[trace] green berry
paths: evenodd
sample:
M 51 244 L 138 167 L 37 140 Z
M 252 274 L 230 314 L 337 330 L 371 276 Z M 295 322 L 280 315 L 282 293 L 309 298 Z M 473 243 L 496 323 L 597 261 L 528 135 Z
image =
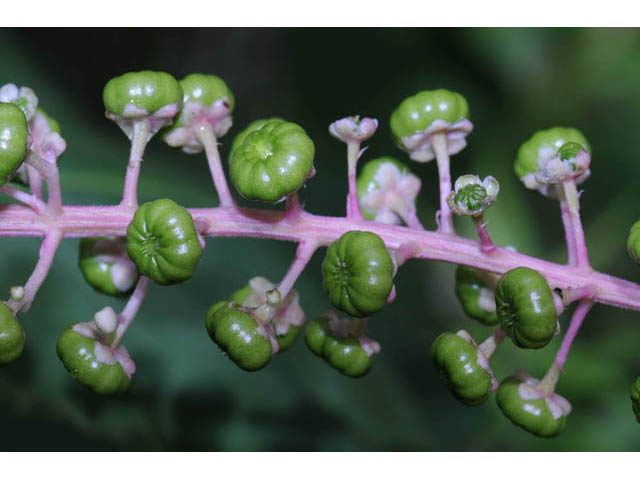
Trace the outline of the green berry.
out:
M 629 255 L 635 262 L 640 263 L 640 220 L 638 220 L 631 227 L 627 241 L 627 250 Z
M 494 293 L 483 281 L 479 272 L 475 269 L 467 266 L 459 265 L 456 270 L 455 277 L 455 292 L 457 297 L 461 304 L 466 315 L 488 326 L 496 325 L 499 321 L 496 312 Z
M 630 396 L 632 403 L 632 408 L 638 422 L 640 423 L 640 377 L 638 377 L 631 386 L 631 391 Z
M 308 324 L 305 330 L 305 334 L 304 339 L 307 346 L 312 352 L 318 356 L 323 357 L 324 345 L 329 337 L 328 326 L 329 319 L 324 317 L 319 317 Z
M 351 377 L 360 377 L 367 373 L 373 365 L 376 356 L 380 349 L 379 345 L 374 341 L 362 336 L 363 325 L 362 320 L 337 316 L 333 311 L 328 313 L 310 322 L 305 330 L 305 342 L 310 350 L 316 355 L 322 358 L 344 375 Z
M 25 337 L 24 331 L 17 321 L 13 313 L 4 303 L 0 302 L 0 367 L 13 362 L 20 357 L 24 349 Z
M 125 296 L 133 290 L 138 277 L 137 269 L 127 254 L 125 237 L 94 237 L 92 238 L 84 238 L 80 241 L 79 254 L 79 267 L 87 283 L 100 293 L 113 296 Z
M 535 435 L 548 438 L 558 435 L 566 426 L 567 417 L 571 410 L 571 406 L 567 400 L 556 394 L 545 394 L 536 388 L 539 382 L 527 376 L 517 375 L 508 378 L 501 383 L 496 395 L 497 404 L 507 418 L 516 425 Z
M 293 123 L 277 121 L 266 122 L 262 127 L 251 132 L 232 151 L 229 161 L 230 177 L 239 193 L 247 199 L 269 202 L 279 202 L 300 188 L 312 172 L 315 149 L 314 144 L 301 127 Z
M 141 275 L 148 276 L 160 285 L 169 285 L 183 282 L 192 276 L 202 255 L 202 251 L 191 215 L 188 211 L 169 199 L 159 199 L 142 205 L 137 210 L 127 230 L 127 251 Z
M 147 117 L 165 107 L 175 105 L 177 112 L 182 107 L 183 95 L 181 86 L 173 76 L 165 72 L 141 71 L 139 72 L 130 72 L 118 77 L 113 78 L 106 84 L 103 94 L 103 101 L 108 113 L 118 117 L 134 119 Z
M 287 330 L 284 334 L 276 334 L 276 339 L 279 345 L 279 351 L 283 352 L 290 348 L 298 337 L 302 327 L 294 325 L 290 325 Z
M 121 363 L 123 355 L 131 362 L 124 346 L 114 350 L 91 337 L 81 328 L 82 324 L 66 328 L 58 339 L 56 348 L 58 356 L 71 375 L 81 384 L 98 394 L 109 395 L 123 393 L 129 388 L 131 378 L 125 371 Z
M 544 167 L 550 158 L 551 159 L 564 144 L 568 142 L 574 142 L 578 144 L 590 153 L 590 146 L 582 133 L 575 129 L 562 127 L 555 127 L 550 129 L 538 131 L 528 140 L 521 145 L 516 156 L 514 164 L 514 169 L 517 176 L 527 184 L 527 180 L 528 176 L 535 175 L 539 168 Z
M 497 384 L 489 367 L 488 359 L 480 352 L 468 333 L 462 330 L 456 334 L 450 333 L 444 333 L 437 337 L 432 346 L 431 351 L 435 365 L 454 397 L 469 406 L 477 406 L 486 402 L 492 392 L 493 386 Z
M 265 329 L 249 312 L 245 311 L 236 304 L 227 302 L 216 302 L 207 313 L 205 324 L 211 338 L 226 355 L 243 370 L 252 371 L 259 370 L 268 364 L 272 355 L 272 344 Z
M 382 239 L 372 232 L 360 231 L 351 231 L 344 234 L 336 241 L 330 245 L 322 264 L 323 286 L 335 307 L 353 316 L 360 317 L 371 315 L 384 307 L 393 286 L 394 265 Z
M 201 74 L 190 74 L 184 78 L 179 82 L 184 94 L 184 104 L 191 103 L 198 103 L 204 106 L 208 107 L 218 100 L 222 100 L 227 102 L 229 106 L 229 113 L 233 110 L 235 103 L 234 95 L 223 80 L 215 75 Z M 185 119 L 181 115 L 177 120 L 178 124 Z
M 9 103 L 0 103 L 0 186 L 4 185 L 9 181 L 23 161 L 26 153 L 28 132 L 27 123 L 25 116 L 20 108 L 13 104 Z
M 276 122 L 284 122 L 286 121 L 278 117 L 270 117 L 272 118 L 260 119 L 256 120 L 250 123 L 246 128 L 236 135 L 232 143 L 229 155 L 229 160 L 237 147 L 244 143 L 245 139 L 251 134 L 263 128 L 267 123 Z
M 369 356 L 361 345 L 359 339 L 352 337 L 340 338 L 342 337 L 330 337 L 324 344 L 323 351 L 323 355 L 327 362 L 343 374 L 350 377 L 360 377 L 367 373 L 373 365 L 375 359 L 375 355 Z
M 541 348 L 547 345 L 553 337 L 556 331 L 557 319 L 553 295 L 544 276 L 532 269 L 525 267 L 518 267 L 505 273 L 498 282 L 495 295 L 497 315 L 502 327 L 515 344 L 522 348 Z
M 436 133 L 443 133 L 447 135 L 449 154 L 454 154 L 462 150 L 466 145 L 465 136 L 473 129 L 469 120 L 469 111 L 468 104 L 465 98 L 457 93 L 442 89 L 430 91 L 423 91 L 403 100 L 391 116 L 390 122 L 393 135 L 398 146 L 410 153 L 411 158 L 416 161 L 425 162 L 435 158 L 435 153 L 432 146 L 432 136 Z

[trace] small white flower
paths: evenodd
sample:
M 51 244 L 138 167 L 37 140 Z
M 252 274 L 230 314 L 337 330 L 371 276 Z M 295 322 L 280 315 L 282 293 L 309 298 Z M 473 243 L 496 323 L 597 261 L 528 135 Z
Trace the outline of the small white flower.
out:
M 5 103 L 12 103 L 18 106 L 23 111 L 28 122 L 32 119 L 35 113 L 38 103 L 38 99 L 33 90 L 28 87 L 22 87 L 18 88 L 15 84 L 6 84 L 0 88 L 0 102 Z
M 359 116 L 351 116 L 336 121 L 331 124 L 329 128 L 330 134 L 336 138 L 346 143 L 353 142 L 361 143 L 363 141 L 371 137 L 375 132 L 378 126 L 378 120 L 376 119 L 366 117 L 361 119 Z
M 370 215 L 375 215 L 375 221 L 387 224 L 399 224 L 403 216 L 414 208 L 416 198 L 421 188 L 421 179 L 409 172 L 403 173 L 393 162 L 388 162 L 381 165 L 375 174 L 374 179 L 380 187 L 367 193 L 360 200 L 361 207 Z
M 463 175 L 457 179 L 454 185 L 454 190 L 447 196 L 447 203 L 454 213 L 461 215 L 476 216 L 481 214 L 495 202 L 500 189 L 498 181 L 493 176 L 486 176 L 483 181 L 476 175 Z

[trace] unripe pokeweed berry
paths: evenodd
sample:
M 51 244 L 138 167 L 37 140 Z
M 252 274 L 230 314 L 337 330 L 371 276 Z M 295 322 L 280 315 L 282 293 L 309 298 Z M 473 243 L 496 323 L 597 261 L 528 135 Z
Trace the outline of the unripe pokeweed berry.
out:
M 469 119 L 469 110 L 467 101 L 463 96 L 457 93 L 442 89 L 430 91 L 423 91 L 403 100 L 391 116 L 390 122 L 393 135 L 398 147 L 410 153 L 411 159 L 422 162 L 426 162 L 436 158 L 432 143 L 434 134 L 443 133 L 447 135 L 448 154 L 455 154 L 465 148 L 466 144 L 465 138 L 471 131 L 473 127 Z
M 541 348 L 547 345 L 556 332 L 557 318 L 553 296 L 545 278 L 538 271 L 525 267 L 518 267 L 507 272 L 498 281 L 495 296 L 497 315 L 503 329 L 516 345 L 522 348 Z
M 285 120 L 281 118 L 277 117 L 269 117 L 271 118 L 259 119 L 255 120 L 249 124 L 246 128 L 236 135 L 233 141 L 230 149 L 229 158 L 230 159 L 235 149 L 242 144 L 249 135 L 254 132 L 259 130 L 263 127 L 268 123 L 273 122 L 285 122 Z
M 183 93 L 180 85 L 174 77 L 166 72 L 141 71 L 126 73 L 118 77 L 112 78 L 106 85 L 103 92 L 103 100 L 108 114 L 125 118 L 144 118 L 170 105 L 176 105 L 178 111 L 182 107 Z
M 629 255 L 635 262 L 640 263 L 640 220 L 637 220 L 632 226 L 629 233 L 627 241 L 627 250 Z
M 499 321 L 496 312 L 494 293 L 491 289 L 486 286 L 476 269 L 467 266 L 459 265 L 456 270 L 455 277 L 455 292 L 457 297 L 461 304 L 466 315 L 488 326 L 496 325 Z
M 545 186 L 538 181 L 537 174 L 545 169 L 549 161 L 557 155 L 558 151 L 565 143 L 572 142 L 576 143 L 582 146 L 587 152 L 591 152 L 590 146 L 582 133 L 573 128 L 559 127 L 556 127 L 536 132 L 533 136 L 522 144 L 518 150 L 514 164 L 514 171 L 527 188 L 537 190 L 546 195 L 552 194 Z M 575 183 L 580 183 L 589 175 L 586 171 L 584 178 L 578 177 Z
M 367 162 L 357 178 L 357 191 L 362 213 L 367 219 L 389 224 L 399 224 L 403 221 L 398 214 L 403 214 L 415 208 L 415 200 L 421 186 L 421 180 L 411 172 L 408 167 L 394 158 L 388 156 L 375 159 Z
M 128 390 L 135 367 L 125 347 L 121 346 L 115 349 L 103 344 L 94 337 L 96 333 L 86 324 L 76 324 L 65 329 L 58 339 L 56 349 L 58 356 L 71 375 L 82 385 L 98 394 L 107 395 L 119 394 Z
M 300 306 L 298 293 L 294 289 L 274 307 L 275 311 L 268 317 L 264 319 L 272 328 L 279 346 L 279 353 L 289 349 L 300 332 L 300 327 L 306 319 L 306 315 Z M 253 277 L 248 284 L 233 293 L 229 298 L 229 302 L 235 302 L 248 309 L 257 310 L 268 302 L 268 293 L 277 287 L 265 277 Z
M 229 161 L 229 170 L 231 179 L 239 193 L 246 199 L 277 203 L 298 190 L 312 172 L 315 149 L 313 142 L 301 127 L 291 122 L 271 121 L 254 130 L 245 137 L 243 141 L 233 148 Z
M 505 416 L 514 424 L 535 435 L 548 438 L 556 436 L 565 428 L 568 415 L 571 411 L 571 404 L 563 397 L 554 393 L 546 394 L 537 388 L 539 381 L 524 373 L 520 372 L 503 381 L 497 391 L 496 400 L 499 407 Z
M 380 347 L 378 343 L 363 336 L 364 325 L 361 319 L 341 317 L 334 312 L 328 312 L 309 323 L 305 330 L 305 343 L 314 354 L 322 358 L 344 375 L 355 378 L 365 375 L 372 367 Z
M 241 308 L 238 304 L 222 301 L 214 304 L 206 315 L 205 324 L 210 337 L 228 357 L 242 369 L 248 371 L 254 371 L 265 367 L 270 361 L 272 354 L 272 345 L 264 326 L 259 323 L 250 313 Z
M 23 352 L 25 341 L 25 336 L 24 331 L 16 319 L 13 313 L 4 303 L 0 302 L 0 366 L 6 365 L 13 362 L 19 358 Z
M 201 247 L 191 215 L 187 210 L 169 199 L 160 199 L 140 205 L 127 229 L 127 251 L 141 275 L 148 276 L 157 283 L 161 285 L 169 285 L 183 282 L 192 276 L 202 255 Z
M 204 149 L 197 137 L 195 129 L 202 123 L 210 124 L 217 138 L 221 137 L 227 133 L 232 124 L 230 113 L 234 110 L 235 102 L 233 94 L 224 81 L 215 75 L 201 74 L 194 73 L 187 76 L 179 82 L 184 94 L 183 101 L 183 106 L 173 125 L 164 130 L 163 138 L 171 147 L 181 147 L 185 153 L 198 153 Z
M 632 404 L 632 408 L 638 422 L 640 423 L 640 376 L 632 383 L 631 387 L 630 396 Z
M 353 316 L 360 317 L 371 315 L 384 307 L 393 286 L 394 265 L 384 243 L 380 237 L 372 232 L 360 231 L 351 231 L 344 234 L 336 241 L 330 245 L 322 263 L 323 285 L 335 307 Z
M 467 331 L 462 330 L 455 334 L 447 332 L 438 336 L 432 345 L 431 352 L 436 367 L 439 371 L 447 386 L 457 400 L 470 406 L 477 406 L 485 403 L 494 389 L 498 386 L 486 356 L 481 352 Z
M 80 241 L 79 254 L 79 267 L 87 283 L 100 293 L 113 296 L 123 296 L 131 293 L 138 278 L 138 273 L 134 263 L 130 259 L 127 253 L 125 237 L 94 237 L 92 238 L 84 238 Z
M 4 185 L 9 181 L 23 161 L 26 153 L 28 132 L 27 121 L 22 111 L 16 105 L 9 103 L 0 103 L 0 186 Z

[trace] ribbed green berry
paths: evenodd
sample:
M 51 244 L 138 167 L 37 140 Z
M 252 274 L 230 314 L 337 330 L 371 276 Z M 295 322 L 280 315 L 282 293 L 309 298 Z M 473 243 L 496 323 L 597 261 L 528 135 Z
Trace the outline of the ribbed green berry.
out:
M 466 99 L 458 93 L 440 89 L 438 90 L 425 90 L 403 100 L 391 116 L 391 130 L 397 140 L 427 129 L 437 120 L 442 120 L 449 123 L 454 123 L 465 118 L 469 119 L 469 106 Z
M 138 277 L 135 266 L 128 256 L 126 248 L 126 239 L 119 237 L 89 237 L 81 239 L 79 249 L 79 267 L 87 283 L 100 293 L 113 296 L 124 296 L 132 292 Z
M 632 403 L 632 408 L 638 422 L 640 423 L 640 376 L 632 383 L 631 388 L 630 396 Z
M 191 215 L 187 210 L 169 199 L 159 199 L 142 205 L 137 209 L 127 230 L 127 251 L 141 275 L 148 276 L 160 285 L 169 285 L 183 282 L 192 276 L 202 255 L 202 251 Z
M 627 250 L 629 255 L 635 262 L 640 263 L 640 220 L 637 220 L 632 226 L 629 233 L 627 241 Z
M 226 302 L 216 302 L 207 313 L 205 324 L 211 338 L 223 352 L 242 369 L 248 371 L 259 370 L 268 364 L 272 355 L 272 345 L 264 329 L 250 313 L 241 309 L 237 304 Z
M 305 334 L 304 339 L 307 346 L 312 352 L 318 356 L 323 357 L 324 345 L 329 337 L 328 326 L 328 319 L 324 317 L 320 317 L 308 323 L 307 327 L 305 329 Z
M 234 95 L 223 80 L 215 75 L 194 73 L 187 76 L 179 82 L 184 94 L 184 104 L 189 102 L 194 103 L 198 103 L 204 106 L 210 106 L 215 102 L 219 100 L 225 100 L 229 106 L 229 113 L 233 110 L 235 103 Z M 180 116 L 177 120 L 178 124 L 181 120 Z
M 140 118 L 145 117 L 171 104 L 175 104 L 178 110 L 182 107 L 183 95 L 181 86 L 173 76 L 165 72 L 142 71 L 138 72 L 130 72 L 111 79 L 104 88 L 103 99 L 107 111 L 117 116 L 127 118 Z
M 58 356 L 71 375 L 81 384 L 98 394 L 107 395 L 122 393 L 130 387 L 130 379 L 125 372 L 121 364 L 117 361 L 111 364 L 104 361 L 102 353 L 108 354 L 111 350 L 97 341 L 78 332 L 71 326 L 64 330 L 57 342 L 56 350 Z
M 476 184 L 470 184 L 460 189 L 454 196 L 454 201 L 465 205 L 468 210 L 477 210 L 483 206 L 487 195 L 486 189 L 482 185 Z
M 329 364 L 345 375 L 351 377 L 360 377 L 367 373 L 371 368 L 375 360 L 375 356 L 369 356 L 361 345 L 359 339 L 352 337 L 331 337 L 324 343 L 323 350 L 323 355 Z
M 229 160 L 229 169 L 231 180 L 240 194 L 247 199 L 269 202 L 279 202 L 298 190 L 309 176 L 312 170 L 315 148 L 312 141 L 301 127 L 293 123 L 277 121 L 266 122 L 261 128 L 250 132 L 233 150 Z
M 26 117 L 19 107 L 10 103 L 0 103 L 0 186 L 5 185 L 11 178 L 23 161 L 25 157 L 27 144 L 28 130 Z
M 538 271 L 525 267 L 518 267 L 505 273 L 498 282 L 495 295 L 497 314 L 502 327 L 515 344 L 522 348 L 541 348 L 547 345 L 553 337 L 556 330 L 557 318 L 553 296 L 545 278 Z
M 25 342 L 25 336 L 24 331 L 16 319 L 13 313 L 4 303 L 0 302 L 0 366 L 6 365 L 12 363 L 20 357 L 23 351 Z
M 250 134 L 261 129 L 268 123 L 275 122 L 286 122 L 282 118 L 276 117 L 269 117 L 271 118 L 258 119 L 250 123 L 246 128 L 236 135 L 232 143 L 229 155 L 229 160 L 237 147 L 241 145 Z
M 567 414 L 554 418 L 547 399 L 543 397 L 539 398 L 523 398 L 521 391 L 522 380 L 516 377 L 510 377 L 503 381 L 497 391 L 496 400 L 499 407 L 507 418 L 516 425 L 533 434 L 542 437 L 548 438 L 557 436 L 565 428 L 567 420 Z
M 446 332 L 438 336 L 432 345 L 431 352 L 436 367 L 439 371 L 447 386 L 457 400 L 470 406 L 477 406 L 486 402 L 492 390 L 493 382 L 492 374 L 487 370 L 488 364 L 484 367 L 480 365 L 477 347 L 460 335 Z
M 382 239 L 377 235 L 371 232 L 361 231 L 351 231 L 344 234 L 336 241 L 330 245 L 322 264 L 323 286 L 335 307 L 353 316 L 362 317 L 375 313 L 384 307 L 393 286 L 394 265 Z
M 486 286 L 477 270 L 468 266 L 459 265 L 456 270 L 455 277 L 455 292 L 457 297 L 461 304 L 466 315 L 488 326 L 496 325 L 499 321 L 496 312 L 494 295 L 493 291 Z
M 532 137 L 521 145 L 516 156 L 514 164 L 514 169 L 517 176 L 521 179 L 528 175 L 536 173 L 541 164 L 555 154 L 559 148 L 568 142 L 574 142 L 580 145 L 590 153 L 591 152 L 589 144 L 581 132 L 573 128 L 557 127 L 536 132 Z

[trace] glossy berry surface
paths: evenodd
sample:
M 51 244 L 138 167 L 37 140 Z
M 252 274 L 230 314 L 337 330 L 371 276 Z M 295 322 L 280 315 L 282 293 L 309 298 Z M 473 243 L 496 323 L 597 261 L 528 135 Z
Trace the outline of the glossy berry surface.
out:
M 322 264 L 323 285 L 331 301 L 335 307 L 351 315 L 358 317 L 367 316 L 376 312 L 383 308 L 392 289 L 394 269 L 392 260 L 381 238 L 374 233 L 363 231 L 351 231 L 342 235 L 337 241 L 330 245 Z
M 301 127 L 293 123 L 274 120 L 268 122 L 252 131 L 239 143 L 233 148 L 229 161 L 229 169 L 231 180 L 240 194 L 247 199 L 274 203 L 285 199 L 288 195 L 297 191 L 311 174 L 315 152 L 315 148 L 312 141 Z
M 443 333 L 437 337 L 432 345 L 431 352 L 435 365 L 454 397 L 469 406 L 476 406 L 485 403 L 491 394 L 493 383 L 493 377 L 488 368 L 488 361 L 484 356 L 479 360 L 479 353 L 476 346 L 467 339 L 460 335 L 451 333 Z M 483 367 L 479 361 L 486 363 Z
M 57 354 L 70 374 L 81 384 L 98 394 L 111 395 L 125 392 L 130 387 L 130 379 L 125 372 L 122 366 L 114 357 L 114 352 L 94 339 L 75 331 L 73 327 L 68 327 L 59 337 L 56 348 Z
M 201 257 L 202 251 L 191 216 L 187 210 L 169 199 L 161 199 L 141 205 L 137 210 L 127 229 L 127 251 L 141 275 L 148 276 L 160 285 L 169 285 L 183 282 L 192 276 Z
M 629 255 L 635 262 L 640 263 L 640 220 L 634 223 L 631 228 L 627 240 L 627 250 Z
M 13 313 L 4 303 L 0 302 L 0 366 L 6 365 L 12 363 L 20 357 L 23 351 L 25 342 L 25 337 L 23 329 L 17 321 Z
M 497 286 L 495 296 L 497 315 L 505 332 L 513 341 L 516 345 L 522 348 L 541 348 L 547 345 L 556 332 L 557 319 L 553 296 L 545 278 L 537 271 L 524 267 L 519 267 L 505 273 L 500 279 Z
M 25 158 L 28 132 L 26 119 L 21 109 L 14 104 L 6 103 L 0 103 L 0 186 L 5 185 L 11 178 Z
M 175 105 L 178 111 L 181 107 L 183 100 L 183 94 L 181 86 L 173 76 L 165 72 L 145 71 L 125 73 L 121 76 L 113 78 L 106 84 L 103 94 L 103 100 L 107 111 L 117 116 L 127 118 L 142 118 L 170 105 Z
M 254 371 L 265 367 L 270 361 L 272 354 L 272 345 L 263 326 L 248 312 L 243 310 L 236 304 L 223 301 L 213 305 L 206 315 L 205 324 L 210 337 L 228 357 L 242 369 L 248 371 Z
M 480 274 L 476 269 L 470 267 L 459 265 L 456 270 L 455 275 L 455 293 L 466 315 L 476 320 L 485 325 L 496 325 L 499 321 L 496 313 L 495 300 L 493 291 L 487 287 Z
M 80 240 L 78 265 L 85 279 L 97 292 L 112 296 L 124 296 L 131 293 L 138 277 L 137 269 L 127 254 L 125 238 L 117 237 L 87 237 Z

